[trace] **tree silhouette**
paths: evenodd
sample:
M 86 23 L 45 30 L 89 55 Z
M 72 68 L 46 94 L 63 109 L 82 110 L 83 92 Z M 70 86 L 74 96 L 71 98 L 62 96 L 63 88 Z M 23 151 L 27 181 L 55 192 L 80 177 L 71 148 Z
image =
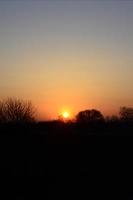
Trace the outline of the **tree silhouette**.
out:
M 0 121 L 3 122 L 30 122 L 35 120 L 34 116 L 35 112 L 35 111 L 31 102 L 29 101 L 25 101 L 17 99 L 9 98 L 9 99 L 1 101 L 0 104 Z
M 119 115 L 120 113 L 120 119 L 124 121 L 133 121 L 133 108 L 129 107 L 121 107 L 120 110 Z
M 87 123 L 92 122 L 97 122 L 105 120 L 104 119 L 104 118 L 100 111 L 93 109 L 91 110 L 87 110 L 81 111 L 77 114 L 76 118 L 77 122 L 83 122 Z

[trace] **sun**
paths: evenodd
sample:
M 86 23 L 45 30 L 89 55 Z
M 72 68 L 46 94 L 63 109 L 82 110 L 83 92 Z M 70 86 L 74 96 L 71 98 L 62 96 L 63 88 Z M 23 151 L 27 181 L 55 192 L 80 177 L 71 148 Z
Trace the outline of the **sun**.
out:
M 62 114 L 62 115 L 64 119 L 68 119 L 70 117 L 70 113 L 66 111 L 65 110 Z

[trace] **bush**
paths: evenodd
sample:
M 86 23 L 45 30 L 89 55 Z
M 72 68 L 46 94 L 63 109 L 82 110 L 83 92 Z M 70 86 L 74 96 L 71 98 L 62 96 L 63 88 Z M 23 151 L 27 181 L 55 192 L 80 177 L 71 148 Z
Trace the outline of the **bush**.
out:
M 22 100 L 9 98 L 9 99 L 1 101 L 0 102 L 0 122 L 31 122 L 35 120 L 34 115 L 35 115 L 35 111 L 33 106 L 31 102 L 29 101 L 24 101 Z

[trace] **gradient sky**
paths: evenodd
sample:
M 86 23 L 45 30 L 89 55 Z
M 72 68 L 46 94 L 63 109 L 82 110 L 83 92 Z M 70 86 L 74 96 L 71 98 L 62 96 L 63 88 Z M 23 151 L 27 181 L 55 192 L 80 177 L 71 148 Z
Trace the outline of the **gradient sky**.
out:
M 82 109 L 91 108 L 99 109 L 106 115 L 118 112 L 120 106 L 133 106 L 133 1 L 124 0 L 92 1 L 71 0 L 65 1 L 50 0 L 44 1 L 40 0 L 25 0 L 21 1 L 17 0 L 1 0 L 0 3 L 0 98 L 11 97 L 15 97 L 25 99 L 30 99 L 37 108 L 40 118 L 56 118 L 63 109 L 68 109 L 73 115 Z

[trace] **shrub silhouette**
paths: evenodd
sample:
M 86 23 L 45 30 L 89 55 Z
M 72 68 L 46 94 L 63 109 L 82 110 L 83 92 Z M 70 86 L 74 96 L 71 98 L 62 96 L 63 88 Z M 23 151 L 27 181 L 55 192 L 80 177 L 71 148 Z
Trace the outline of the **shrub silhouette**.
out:
M 119 115 L 120 113 L 120 119 L 124 121 L 129 121 L 133 122 L 133 108 L 129 107 L 121 107 L 120 110 Z
M 17 99 L 9 98 L 9 99 L 1 101 L 0 104 L 0 122 L 31 122 L 35 120 L 34 116 L 35 112 L 32 104 L 30 101 L 25 101 Z
M 104 121 L 104 118 L 100 111 L 93 109 L 91 110 L 87 110 L 81 111 L 77 114 L 76 119 L 77 122 L 82 122 L 86 123 L 93 122 L 99 122 Z
M 106 116 L 105 118 L 105 122 L 119 122 L 120 120 L 118 116 L 117 115 L 114 115 L 110 116 Z

